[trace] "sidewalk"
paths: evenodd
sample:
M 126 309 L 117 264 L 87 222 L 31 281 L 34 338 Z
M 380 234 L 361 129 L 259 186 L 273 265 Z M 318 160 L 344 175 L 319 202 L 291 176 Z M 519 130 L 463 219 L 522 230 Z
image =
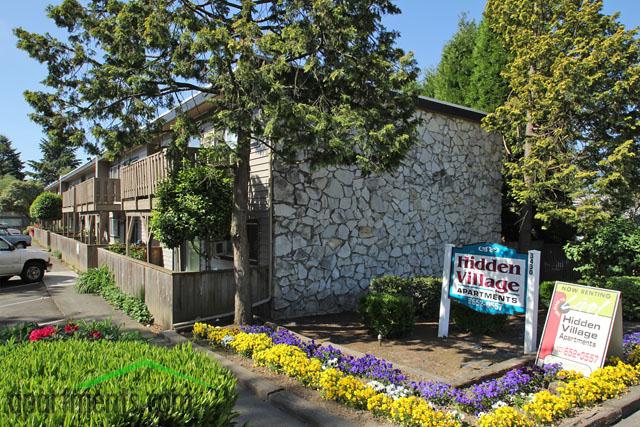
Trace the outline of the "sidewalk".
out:
M 93 294 L 78 294 L 74 287 L 78 274 L 56 258 L 52 257 L 51 261 L 53 265 L 52 271 L 45 275 L 44 282 L 47 291 L 60 312 L 65 319 L 82 320 L 101 320 L 110 319 L 114 323 L 120 325 L 123 329 L 140 331 L 148 339 L 156 336 L 150 329 L 131 319 L 122 312 L 113 308 L 101 296 Z

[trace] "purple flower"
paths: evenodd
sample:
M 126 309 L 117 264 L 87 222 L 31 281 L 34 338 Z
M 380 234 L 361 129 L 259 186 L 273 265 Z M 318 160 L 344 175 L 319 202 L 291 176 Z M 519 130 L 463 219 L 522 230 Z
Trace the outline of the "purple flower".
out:
M 413 389 L 423 398 L 436 404 L 445 406 L 452 402 L 458 391 L 452 385 L 440 382 L 428 381 L 430 382 L 411 382 L 411 388 Z

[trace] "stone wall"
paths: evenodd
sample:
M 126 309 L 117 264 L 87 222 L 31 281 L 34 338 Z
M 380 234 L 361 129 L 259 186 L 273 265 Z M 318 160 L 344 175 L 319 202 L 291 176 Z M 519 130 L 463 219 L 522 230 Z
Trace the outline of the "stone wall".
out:
M 448 243 L 462 244 L 483 241 L 497 241 L 500 234 L 501 202 L 500 139 L 481 130 L 479 123 L 437 113 L 421 112 L 424 122 L 419 131 L 420 139 L 395 173 L 364 177 L 355 167 L 333 167 L 312 171 L 306 165 L 290 166 L 275 160 L 272 167 L 273 191 L 273 313 L 276 319 L 353 310 L 361 293 L 366 290 L 372 277 L 387 274 L 410 275 L 419 274 L 440 275 L 442 270 L 443 244 Z

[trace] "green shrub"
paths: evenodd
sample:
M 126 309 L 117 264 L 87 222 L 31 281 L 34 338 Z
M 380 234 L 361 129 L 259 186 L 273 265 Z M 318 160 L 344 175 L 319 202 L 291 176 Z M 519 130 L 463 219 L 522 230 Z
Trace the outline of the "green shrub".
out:
M 606 277 L 619 276 L 640 276 L 640 226 L 632 220 L 620 217 L 615 217 L 586 232 L 581 241 L 567 244 L 564 248 L 568 259 L 575 261 L 579 265 L 576 269 L 586 278 L 593 281 Z
M 539 286 L 539 304 L 540 308 L 548 308 L 550 303 L 553 292 L 555 285 L 555 281 L 542 281 Z
M 79 293 L 98 293 L 108 302 L 113 306 L 125 312 L 128 316 L 141 323 L 147 324 L 152 323 L 153 318 L 146 305 L 144 300 L 124 293 L 121 289 L 116 286 L 113 276 L 106 266 L 100 266 L 102 267 L 90 269 L 85 273 L 81 274 L 76 282 L 76 288 Z
M 640 277 L 626 276 L 624 277 L 612 277 L 607 279 L 604 287 L 608 289 L 616 290 L 621 292 L 621 303 L 623 312 L 623 316 L 625 320 L 633 321 L 640 320 Z
M 412 296 L 413 292 L 412 285 L 412 279 L 391 275 L 384 275 L 386 276 L 377 277 L 371 280 L 369 289 L 371 293 L 381 293 L 398 294 L 408 296 Z
M 442 284 L 442 278 L 429 276 L 419 276 L 412 279 L 413 289 L 413 296 L 418 314 L 426 318 L 437 318 L 439 314 L 439 308 L 441 296 Z
M 167 349 L 139 342 L 121 342 L 69 340 L 65 341 L 46 341 L 0 346 L 0 368 L 4 374 L 0 378 L 0 425 L 45 426 L 106 425 L 120 426 L 131 425 L 141 426 L 162 425 L 180 426 L 197 425 L 222 426 L 231 425 L 236 415 L 233 410 L 237 396 L 235 389 L 236 381 L 229 371 L 205 355 L 193 350 L 189 344 Z
M 399 276 L 387 275 L 379 277 L 373 279 L 370 284 L 370 291 L 373 293 L 385 293 L 402 295 L 413 298 L 417 314 L 427 318 L 434 318 L 438 316 L 439 305 L 442 285 L 442 279 L 438 277 L 424 276 L 419 276 L 411 278 L 404 278 Z
M 101 288 L 100 295 L 113 306 L 125 312 L 128 316 L 141 323 L 147 324 L 152 323 L 153 318 L 146 305 L 143 300 L 125 293 L 115 285 L 112 285 Z
M 141 245 L 132 245 L 131 247 L 130 245 L 129 256 L 132 258 L 141 261 L 145 261 L 145 263 L 147 258 L 146 253 L 146 247 Z
M 112 252 L 117 253 L 123 255 L 126 253 L 126 245 L 121 243 L 114 243 L 107 246 L 106 249 Z
M 57 249 L 52 252 L 52 255 L 59 260 L 62 258 L 62 253 L 58 250 Z
M 30 206 L 29 213 L 31 218 L 41 221 L 49 221 L 61 219 L 62 215 L 62 198 L 60 195 L 50 192 L 43 192 L 37 196 Z
M 375 334 L 381 333 L 385 338 L 391 338 L 403 336 L 411 331 L 415 324 L 415 309 L 412 298 L 401 295 L 386 293 L 371 293 L 362 296 L 358 309 L 363 321 L 363 324 Z
M 456 326 L 463 331 L 471 332 L 477 334 L 491 334 L 496 332 L 505 327 L 508 316 L 504 315 L 491 315 L 478 312 L 468 307 L 453 301 L 451 303 L 451 317 Z
M 76 289 L 80 294 L 93 293 L 99 293 L 101 289 L 114 283 L 114 280 L 112 275 L 106 266 L 100 266 L 102 267 L 89 269 L 88 271 L 80 274 L 75 284 Z

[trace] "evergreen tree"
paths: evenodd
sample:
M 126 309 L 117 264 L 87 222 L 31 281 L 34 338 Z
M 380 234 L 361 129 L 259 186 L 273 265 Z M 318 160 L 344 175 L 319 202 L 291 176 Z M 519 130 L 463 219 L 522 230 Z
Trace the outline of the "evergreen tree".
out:
M 507 54 L 499 38 L 493 31 L 485 17 L 479 25 L 472 54 L 472 71 L 465 95 L 465 105 L 487 112 L 492 112 L 506 101 L 510 89 L 505 79 L 501 74 L 505 69 L 508 59 Z
M 29 174 L 46 185 L 45 186 L 57 180 L 60 175 L 63 175 L 77 167 L 80 163 L 76 156 L 74 147 L 67 145 L 62 145 L 50 139 L 42 139 L 39 145 L 43 158 L 39 161 L 29 161 L 28 164 L 35 172 Z
M 500 132 L 504 136 L 508 151 L 505 166 L 505 176 L 514 199 L 519 206 L 520 226 L 519 247 L 525 251 L 530 245 L 533 216 L 547 224 L 557 218 L 584 229 L 613 214 L 627 210 L 638 199 L 640 183 L 640 138 L 637 131 L 640 121 L 640 47 L 637 30 L 626 30 L 616 17 L 602 14 L 602 1 L 548 0 L 490 0 L 486 10 L 492 30 L 498 34 L 509 55 L 505 76 L 511 90 L 507 101 L 485 119 L 487 130 Z
M 23 167 L 23 163 L 20 159 L 19 153 L 14 149 L 10 140 L 5 136 L 0 134 L 0 176 L 9 174 L 21 180 L 24 179 Z
M 172 126 L 174 138 L 170 155 L 179 158 L 202 122 L 210 122 L 216 129 L 229 131 L 237 136 L 232 157 L 233 185 L 232 238 L 236 287 L 236 323 L 252 322 L 247 231 L 250 144 L 261 143 L 272 147 L 274 155 L 291 162 L 307 160 L 313 167 L 330 164 L 356 164 L 365 172 L 394 169 L 416 139 L 415 92 L 417 70 L 414 59 L 395 46 L 397 33 L 386 30 L 381 21 L 382 15 L 400 13 L 390 0 L 201 0 L 89 0 L 85 6 L 77 0 L 66 0 L 48 12 L 58 26 L 71 33 L 67 41 L 17 28 L 18 46 L 48 67 L 47 92 L 26 92 L 26 97 L 36 111 L 34 118 L 48 131 L 55 130 L 75 143 L 90 141 L 85 128 L 111 152 L 149 141 L 161 131 L 162 123 L 150 121 L 162 109 L 174 106 L 177 100 L 196 91 L 211 95 L 209 113 L 199 117 L 180 115 Z
M 473 62 L 472 57 L 477 31 L 477 24 L 472 20 L 468 20 L 464 14 L 458 22 L 458 29 L 450 41 L 446 43 L 443 49 L 441 60 L 436 69 L 435 74 L 429 71 L 423 83 L 423 94 L 448 102 L 464 105 L 473 70 Z

